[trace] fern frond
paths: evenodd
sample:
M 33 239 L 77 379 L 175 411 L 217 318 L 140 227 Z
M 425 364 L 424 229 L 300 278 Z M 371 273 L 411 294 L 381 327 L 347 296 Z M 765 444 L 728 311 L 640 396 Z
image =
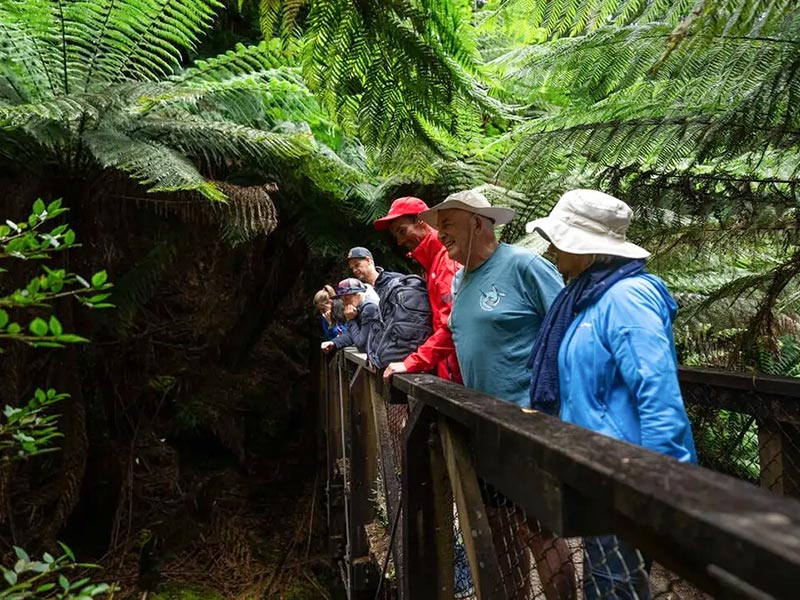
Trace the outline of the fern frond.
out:
M 127 331 L 134 325 L 136 315 L 155 295 L 161 287 L 161 283 L 179 255 L 178 245 L 171 241 L 164 241 L 157 244 L 140 260 L 128 271 L 116 279 L 112 294 L 109 300 L 116 308 L 113 312 L 114 319 L 123 331 Z
M 275 133 L 248 127 L 225 121 L 213 121 L 187 115 L 176 118 L 154 118 L 148 119 L 140 125 L 139 131 L 146 136 L 159 141 L 186 154 L 203 160 L 210 164 L 224 164 L 229 160 L 260 161 L 278 163 L 308 155 L 312 148 L 311 133 L 287 134 Z
M 235 48 L 215 57 L 197 61 L 190 69 L 169 79 L 179 88 L 188 87 L 198 84 L 223 81 L 236 77 L 249 74 L 279 69 L 289 66 L 283 54 L 287 47 L 276 39 L 269 42 L 264 41 L 254 45 L 237 44 Z
M 70 97 L 61 97 L 32 104 L 23 104 L 7 105 L 0 103 L 0 129 L 13 129 L 22 128 L 35 119 L 54 122 L 76 122 L 82 118 L 90 118 L 95 119 L 100 116 L 96 106 L 79 97 L 72 96 Z
M 102 29 L 93 33 L 103 36 L 96 48 L 96 53 L 87 64 L 93 68 L 89 76 L 105 80 L 119 81 L 129 78 L 153 81 L 174 73 L 180 66 L 182 52 L 194 48 L 201 33 L 209 28 L 216 13 L 223 5 L 216 0 L 182 0 L 178 2 L 167 0 L 147 0 L 141 3 L 128 0 L 115 2 L 110 6 Z M 88 35 L 96 26 L 85 31 Z
M 0 48 L 5 59 L 1 61 L 3 76 L 8 86 L 18 98 L 28 101 L 63 95 L 65 91 L 58 74 L 63 71 L 58 54 L 53 52 L 53 32 L 57 30 L 57 23 L 49 0 L 33 0 L 29 2 L 18 1 L 0 2 Z
M 223 239 L 235 245 L 249 240 L 260 235 L 269 235 L 278 225 L 278 215 L 276 207 L 270 195 L 270 191 L 274 191 L 274 187 L 268 186 L 238 186 L 220 182 L 220 186 L 230 200 L 224 208 L 224 220 L 221 230 Z
M 102 166 L 115 168 L 127 173 L 135 179 L 148 186 L 151 191 L 166 191 L 193 190 L 212 200 L 224 200 L 225 196 L 216 185 L 206 180 L 190 162 L 181 154 L 163 145 L 135 139 L 115 131 L 97 130 L 86 134 L 84 139 L 89 149 Z
M 528 25 L 533 28 L 541 28 L 549 38 L 586 34 L 603 27 L 614 26 L 619 27 L 641 22 L 652 22 L 659 21 L 674 27 L 684 19 L 697 4 L 696 0 L 551 0 L 544 2 L 533 0 L 505 0 L 493 11 L 485 16 L 486 19 L 496 19 L 511 10 L 526 14 Z

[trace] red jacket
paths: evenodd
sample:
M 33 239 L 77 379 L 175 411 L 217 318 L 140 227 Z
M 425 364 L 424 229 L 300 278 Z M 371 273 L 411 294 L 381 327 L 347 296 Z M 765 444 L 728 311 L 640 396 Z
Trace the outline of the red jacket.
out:
M 419 262 L 425 271 L 433 319 L 433 333 L 418 349 L 403 361 L 408 373 L 414 373 L 435 370 L 440 377 L 463 384 L 457 360 L 452 334 L 448 326 L 448 321 L 452 306 L 451 286 L 453 277 L 461 265 L 449 257 L 435 230 L 430 232 L 410 255 Z

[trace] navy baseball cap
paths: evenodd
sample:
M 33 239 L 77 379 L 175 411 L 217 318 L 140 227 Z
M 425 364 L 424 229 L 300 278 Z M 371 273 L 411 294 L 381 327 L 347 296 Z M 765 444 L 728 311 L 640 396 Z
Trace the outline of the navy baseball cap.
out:
M 369 258 L 374 260 L 371 251 L 364 247 L 354 247 L 349 250 L 347 258 L 348 260 L 354 258 L 358 259 Z
M 359 293 L 367 292 L 366 284 L 355 278 L 346 278 L 338 283 L 336 290 L 336 294 L 335 299 L 345 295 Z

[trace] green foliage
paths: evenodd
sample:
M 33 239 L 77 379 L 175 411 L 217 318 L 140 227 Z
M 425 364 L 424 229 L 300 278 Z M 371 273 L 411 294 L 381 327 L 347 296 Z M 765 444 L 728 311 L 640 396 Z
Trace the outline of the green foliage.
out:
M 89 341 L 77 335 L 66 332 L 55 315 L 40 313 L 58 298 L 73 297 L 89 308 L 103 308 L 111 305 L 103 301 L 110 295 L 104 291 L 111 287 L 105 271 L 96 272 L 88 281 L 79 276 L 61 269 L 55 270 L 43 266 L 44 273 L 30 280 L 26 286 L 0 298 L 0 341 L 20 342 L 36 347 L 61 347 L 65 344 Z M 66 576 L 69 571 L 90 568 L 96 565 L 77 563 L 71 549 L 61 543 L 63 554 L 57 558 L 46 552 L 40 561 L 32 560 L 23 548 L 13 547 L 18 560 L 10 567 L 0 566 L 6 585 L 0 592 L 0 599 L 19 600 L 61 599 L 83 600 L 111 594 L 114 588 L 104 583 L 93 583 L 87 576 L 72 580 Z M 57 427 L 58 415 L 50 412 L 54 405 L 69 396 L 52 389 L 45 390 L 37 388 L 28 402 L 18 407 L 6 405 L 0 419 L 0 466 L 56 450 L 49 445 L 61 435 Z M 0 260 L 14 259 L 20 261 L 48 259 L 56 253 L 76 247 L 75 234 L 67 225 L 58 225 L 45 232 L 45 224 L 66 212 L 59 199 L 46 205 L 41 199 L 37 199 L 27 220 L 19 223 L 8 220 L 0 228 Z M 12 319 L 9 312 L 27 314 L 34 311 L 42 315 L 24 318 L 25 326 Z M 0 269 L 0 275 L 7 278 L 11 273 L 10 269 Z
M 757 483 L 760 475 L 758 429 L 754 417 L 740 413 L 713 409 L 697 405 L 687 407 L 692 424 L 699 463 L 706 467 L 738 478 Z
M 780 337 L 777 341 L 776 347 L 771 350 L 765 348 L 761 348 L 760 357 L 760 365 L 764 372 L 773 375 L 796 377 L 800 377 L 800 342 L 796 335 L 786 335 Z
M 337 0 L 312 2 L 308 18 L 306 76 L 310 85 L 330 111 L 344 119 L 358 124 L 360 137 L 373 148 L 402 147 L 412 136 L 416 144 L 423 139 L 435 147 L 441 144 L 449 148 L 447 134 L 458 134 L 459 121 L 469 127 L 469 117 L 463 100 L 488 104 L 485 95 L 468 74 L 476 72 L 477 60 L 470 23 L 469 2 L 396 0 L 388 3 L 367 2 L 357 3 Z
M 81 577 L 73 581 L 67 577 L 67 572 L 79 569 L 96 568 L 96 565 L 76 562 L 75 557 L 67 546 L 60 544 L 64 554 L 55 557 L 45 551 L 41 560 L 32 560 L 24 550 L 15 546 L 16 562 L 10 569 L 0 565 L 7 587 L 0 591 L 0 599 L 17 600 L 42 600 L 46 599 L 73 600 L 81 600 L 110 595 L 115 589 L 106 583 L 92 583 L 89 577 Z
M 697 311 L 750 302 L 744 314 L 737 312 L 739 332 L 727 353 L 754 365 L 760 340 L 782 334 L 781 318 L 799 311 L 795 294 L 800 266 L 796 241 L 800 114 L 798 110 L 800 7 L 792 2 L 763 3 L 751 0 L 708 2 L 629 1 L 625 0 L 532 2 L 510 0 L 490 3 L 480 14 L 486 56 L 503 83 L 503 95 L 522 105 L 524 120 L 477 155 L 488 163 L 501 156 L 496 183 L 523 194 L 517 204 L 519 218 L 503 230 L 505 239 L 519 239 L 524 222 L 548 211 L 562 192 L 572 187 L 595 187 L 617 195 L 635 207 L 637 217 L 630 236 L 656 253 L 650 267 L 673 283 L 681 280 L 703 289 L 685 290 L 702 296 L 692 307 Z M 765 246 L 772 262 L 736 272 L 727 266 L 745 255 L 763 256 Z M 537 35 L 521 36 L 516 28 L 520 21 L 537 30 Z M 499 32 L 499 50 L 489 34 Z
M 99 169 L 118 169 L 154 191 L 189 190 L 216 202 L 227 197 L 206 174 L 256 171 L 263 177 L 277 178 L 286 172 L 301 171 L 314 182 L 312 170 L 304 170 L 304 160 L 323 161 L 338 167 L 343 186 L 353 179 L 351 170 L 329 159 L 324 146 L 316 142 L 308 125 L 331 139 L 332 124 L 306 87 L 297 68 L 287 60 L 293 53 L 278 40 L 235 49 L 185 68 L 185 58 L 195 47 L 222 5 L 214 0 L 61 2 L 39 0 L 0 3 L 0 148 L 0 159 L 11 168 L 27 168 L 31 165 L 65 176 L 83 176 Z
M 47 412 L 50 407 L 68 396 L 53 389 L 43 390 L 37 388 L 32 398 L 24 405 L 18 408 L 6 405 L 3 414 L 3 418 L 0 422 L 0 462 L 7 462 L 54 450 L 48 447 L 52 439 L 62 436 L 57 429 L 57 423 L 58 415 Z
M 41 274 L 33 278 L 24 286 L 0 298 L 0 341 L 6 340 L 22 342 L 35 347 L 62 347 L 67 343 L 87 342 L 85 338 L 66 332 L 57 317 L 53 315 L 39 315 L 35 311 L 48 308 L 58 298 L 72 297 L 89 308 L 104 308 L 113 306 L 106 302 L 111 286 L 104 271 L 96 272 L 88 281 L 79 275 L 60 269 L 51 269 L 43 264 Z M 35 260 L 47 259 L 54 254 L 75 247 L 75 233 L 65 224 L 55 226 L 46 232 L 44 225 L 66 212 L 61 206 L 61 200 L 56 200 L 46 205 L 41 199 L 37 199 L 28 220 L 16 223 L 8 219 L 5 225 L 0 225 L 0 259 Z M 0 267 L 0 278 L 8 275 L 8 270 Z M 15 317 L 21 311 L 25 314 L 25 319 Z
M 345 0 L 258 0 L 264 36 L 302 36 L 303 47 L 299 58 L 310 88 L 343 128 L 360 139 L 378 158 L 378 163 L 389 173 L 406 172 L 420 174 L 442 153 L 462 153 L 464 139 L 474 139 L 478 133 L 484 113 L 503 114 L 502 106 L 488 96 L 477 49 L 471 2 L 464 0 L 393 0 L 389 2 L 350 2 Z

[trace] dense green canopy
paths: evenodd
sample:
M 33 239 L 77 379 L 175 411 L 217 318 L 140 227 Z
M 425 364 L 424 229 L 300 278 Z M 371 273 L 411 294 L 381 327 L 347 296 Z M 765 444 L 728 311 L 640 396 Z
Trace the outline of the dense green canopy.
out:
M 437 193 L 488 183 L 496 199 L 518 208 L 518 219 L 504 230 L 505 239 L 519 239 L 526 219 L 545 213 L 564 189 L 592 185 L 623 197 L 638 209 L 634 236 L 657 252 L 653 266 L 703 309 L 725 296 L 750 315 L 749 325 L 717 315 L 700 322 L 724 331 L 736 327 L 746 347 L 795 329 L 800 258 L 796 251 L 800 118 L 800 9 L 793 1 L 713 0 L 566 0 L 546 2 L 495 0 L 484 5 L 463 0 L 242 0 L 225 5 L 213 0 L 108 0 L 85 2 L 11 0 L 0 5 L 0 165 L 6 173 L 33 169 L 46 178 L 107 178 L 109 171 L 125 173 L 151 192 L 191 192 L 211 200 L 239 201 L 236 183 L 269 184 L 291 193 L 307 218 L 300 225 L 322 247 L 335 242 L 320 224 L 333 217 L 367 221 L 383 210 L 396 188 L 423 185 Z M 233 14 L 260 26 L 264 41 L 240 44 L 217 56 L 198 56 L 199 45 L 219 16 Z M 274 218 L 239 218 L 250 236 L 272 231 Z M 258 214 L 275 214 L 265 193 Z

